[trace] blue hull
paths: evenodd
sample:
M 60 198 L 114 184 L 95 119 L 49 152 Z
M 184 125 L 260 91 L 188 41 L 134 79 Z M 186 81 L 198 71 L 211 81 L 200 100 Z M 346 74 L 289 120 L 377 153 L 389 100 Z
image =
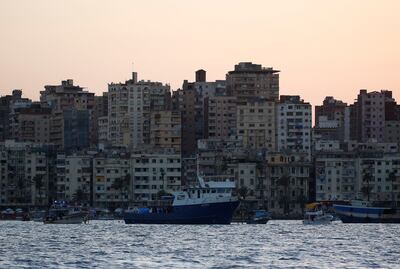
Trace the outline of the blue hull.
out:
M 341 219 L 343 223 L 400 223 L 400 214 L 397 210 L 388 208 L 372 207 L 353 206 L 341 205 L 333 205 L 336 215 Z
M 214 203 L 195 205 L 174 206 L 171 212 L 167 213 L 133 213 L 129 212 L 124 215 L 124 220 L 126 224 L 230 224 L 235 210 L 239 206 L 239 201 L 233 201 L 235 202 Z

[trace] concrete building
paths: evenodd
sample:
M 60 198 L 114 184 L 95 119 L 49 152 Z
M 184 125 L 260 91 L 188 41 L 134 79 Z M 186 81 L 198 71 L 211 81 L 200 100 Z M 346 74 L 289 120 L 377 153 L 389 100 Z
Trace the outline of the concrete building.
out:
M 350 121 L 351 129 L 350 136 L 351 140 L 356 140 L 360 142 L 374 141 L 377 142 L 384 142 L 386 114 L 391 114 L 386 112 L 387 106 L 393 104 L 392 91 L 370 92 L 368 94 L 367 90 L 360 90 L 360 92 L 355 103 L 351 106 Z
M 40 103 L 34 103 L 27 107 L 23 107 L 14 109 L 12 114 L 10 114 L 10 129 L 12 137 L 17 141 L 23 142 L 42 143 L 50 143 L 50 125 L 51 109 L 46 107 L 42 107 Z
M 311 162 L 307 161 L 308 156 L 303 153 L 272 153 L 268 155 L 266 169 L 266 189 L 268 193 L 266 195 L 268 210 L 274 214 L 280 216 L 293 216 L 301 217 L 303 214 L 304 208 L 309 199 L 309 186 L 311 179 Z
M 150 122 L 151 122 L 150 133 L 150 145 L 156 149 L 160 149 L 171 150 L 171 152 L 180 153 L 181 151 L 181 116 L 179 111 L 166 110 L 162 111 L 155 111 L 151 113 L 151 117 Z
M 330 140 L 334 139 L 342 141 L 345 139 L 345 122 L 347 103 L 342 102 L 341 100 L 337 100 L 331 96 L 326 96 L 321 106 L 315 106 L 315 127 L 316 131 L 322 135 L 322 139 L 326 139 Z
M 278 152 L 288 150 L 292 152 L 301 152 L 306 153 L 311 160 L 311 135 L 312 115 L 310 103 L 304 101 L 298 96 L 281 96 L 280 102 L 276 105 L 277 147 Z
M 96 141 L 97 133 L 93 116 L 94 100 L 94 93 L 83 90 L 81 86 L 74 85 L 73 80 L 69 79 L 61 82 L 61 85 L 46 85 L 45 90 L 40 92 L 41 93 L 40 100 L 43 106 L 47 106 L 52 109 L 52 113 L 50 121 L 50 142 L 55 144 L 61 149 L 73 149 L 77 146 L 79 148 L 84 145 L 85 147 L 90 145 L 91 141 Z M 73 125 L 79 126 L 81 121 L 82 115 L 87 115 L 88 119 L 86 131 L 89 133 L 84 135 L 84 136 L 87 141 L 82 141 L 78 143 L 69 144 L 70 141 L 75 141 L 75 139 L 69 139 L 70 133 L 65 133 L 65 131 L 69 129 L 69 126 Z M 80 134 L 80 139 L 84 139 L 83 138 L 83 134 Z M 74 132 L 82 132 L 77 130 Z M 72 122 L 76 119 L 77 122 Z
M 237 112 L 236 97 L 230 96 L 220 95 L 206 98 L 205 102 L 206 106 L 205 115 L 205 138 L 226 138 L 236 135 L 236 114 Z
M 319 153 L 316 157 L 315 163 L 316 175 L 316 197 L 317 201 L 326 200 L 338 200 L 369 199 L 372 201 L 386 201 L 390 203 L 392 200 L 400 201 L 400 156 L 398 152 L 394 153 L 374 150 L 362 150 L 360 151 L 347 152 Z M 393 172 L 394 178 L 390 177 Z
M 97 207 L 108 208 L 127 207 L 132 199 L 132 185 L 131 168 L 129 155 L 119 154 L 118 153 L 109 155 L 105 154 L 100 154 L 94 157 L 93 162 L 93 204 Z
M 156 200 L 160 191 L 170 192 L 180 190 L 181 186 L 181 159 L 180 155 L 172 154 L 135 154 L 131 156 L 131 173 L 133 181 L 133 199 L 136 204 L 145 204 L 150 201 Z
M 94 99 L 94 107 L 93 114 L 94 128 L 93 132 L 95 132 L 97 136 L 94 136 L 94 139 L 91 144 L 96 145 L 100 143 L 104 144 L 104 137 L 100 141 L 99 135 L 104 135 L 104 130 L 99 130 L 100 127 L 99 124 L 104 124 L 104 119 L 104 117 L 108 117 L 108 94 L 109 93 L 105 92 L 100 96 L 95 96 Z M 107 140 L 107 135 L 106 133 L 106 138 L 105 140 Z M 101 121 L 99 118 L 103 118 Z
M 92 181 L 92 164 L 93 156 L 86 154 L 77 154 L 69 155 L 59 154 L 57 157 L 57 199 L 67 201 L 71 203 L 75 203 L 90 204 L 92 191 L 91 189 Z
M 398 120 L 394 120 L 392 121 L 385 121 L 384 132 L 384 141 L 390 143 L 397 143 L 400 147 L 400 121 Z
M 10 124 L 12 123 L 11 116 L 13 109 L 17 103 L 30 103 L 31 101 L 32 100 L 26 98 L 22 98 L 22 90 L 13 90 L 12 95 L 8 95 L 0 97 L 0 141 L 3 142 L 8 139 L 13 139 L 13 137 L 11 133 L 12 129 Z
M 260 98 L 248 99 L 244 104 L 239 104 L 237 107 L 237 126 L 236 128 L 238 136 L 242 137 L 244 147 L 247 147 L 251 149 L 264 149 L 268 151 L 274 151 L 276 147 L 275 134 L 275 102 Z
M 278 71 L 270 67 L 267 68 L 260 65 L 249 62 L 240 62 L 239 64 L 235 65 L 234 70 L 227 73 L 226 78 L 226 86 L 228 94 L 235 96 L 242 102 L 248 98 L 263 97 L 269 100 L 278 100 L 279 96 L 279 76 Z
M 68 109 L 63 111 L 62 115 L 63 129 L 63 136 L 64 134 L 63 143 L 63 149 L 67 152 L 89 148 L 91 139 L 90 138 L 91 132 L 90 128 L 91 124 L 91 117 L 89 111 L 85 110 Z
M 0 206 L 9 207 L 24 207 L 43 206 L 48 204 L 50 192 L 52 173 L 50 170 L 51 162 L 51 158 L 48 154 L 48 150 L 43 146 L 39 144 L 17 142 L 8 140 L 0 145 Z
M 182 119 L 182 154 L 185 156 L 195 156 L 197 149 L 197 140 L 205 138 L 207 134 L 206 133 L 207 123 L 206 119 L 207 103 L 207 99 L 216 95 L 221 95 L 225 93 L 225 81 L 219 80 L 211 82 L 206 82 L 206 75 L 204 70 L 199 70 L 196 74 L 197 82 L 189 82 L 185 80 L 181 89 L 174 92 L 173 99 L 174 109 L 181 111 Z
M 108 136 L 110 143 L 114 146 L 121 146 L 136 149 L 145 144 L 150 144 L 150 120 L 152 111 L 160 111 L 170 109 L 171 103 L 170 86 L 159 82 L 141 81 L 137 82 L 137 75 L 134 71 L 132 79 L 122 83 L 113 83 L 109 84 L 108 95 L 108 123 L 109 127 Z
M 108 145 L 109 142 L 108 137 L 108 129 L 109 131 L 108 124 L 108 116 L 103 116 L 98 118 L 98 143 L 104 145 Z

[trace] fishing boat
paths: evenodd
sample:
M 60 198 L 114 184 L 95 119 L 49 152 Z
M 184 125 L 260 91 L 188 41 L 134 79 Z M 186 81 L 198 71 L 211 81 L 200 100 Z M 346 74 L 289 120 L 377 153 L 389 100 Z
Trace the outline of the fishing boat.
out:
M 81 207 L 77 206 L 68 206 L 64 201 L 58 202 L 56 201 L 48 211 L 44 219 L 44 224 L 81 224 L 84 222 L 86 223 L 88 219 L 88 212 Z
M 400 223 L 400 211 L 398 208 L 384 207 L 373 206 L 370 202 L 364 201 L 352 201 L 350 205 L 344 205 L 334 204 L 333 207 L 336 214 L 342 221 L 344 223 Z
M 250 214 L 249 218 L 246 221 L 247 224 L 266 224 L 270 219 L 271 221 L 271 213 L 270 213 L 265 210 L 253 210 Z
M 325 212 L 324 207 L 321 203 L 311 203 L 306 205 L 306 210 L 304 215 L 303 224 L 329 224 L 334 220 L 334 216 L 331 214 Z
M 232 195 L 232 191 L 235 187 L 235 183 L 231 181 L 209 181 L 205 183 L 202 178 L 199 178 L 199 186 L 189 188 L 183 191 L 175 192 L 169 197 L 164 197 L 165 202 L 163 206 L 150 207 L 144 208 L 133 208 L 124 212 L 124 220 L 126 224 L 230 224 L 232 219 L 233 213 L 239 204 L 238 198 Z
M 10 208 L 8 208 L 4 210 L 0 213 L 0 220 L 16 220 L 16 214 L 14 210 Z

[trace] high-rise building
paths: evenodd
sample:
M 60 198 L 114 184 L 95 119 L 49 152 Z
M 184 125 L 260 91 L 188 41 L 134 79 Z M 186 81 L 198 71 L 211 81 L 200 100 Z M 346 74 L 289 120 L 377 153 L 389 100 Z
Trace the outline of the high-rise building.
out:
M 16 105 L 18 104 L 25 103 L 29 103 L 32 101 L 26 98 L 22 98 L 22 90 L 13 90 L 12 95 L 8 95 L 0 97 L 0 141 L 4 141 L 7 139 L 12 139 L 13 137 L 11 134 L 12 129 L 10 124 L 12 123 L 11 116 L 12 112 L 13 114 L 13 109 L 21 106 Z
M 181 153 L 181 116 L 179 111 L 167 110 L 162 111 L 155 111 L 151 113 L 150 140 L 150 145 L 155 149 L 160 149 L 169 150 L 175 153 Z
M 74 85 L 73 80 L 69 79 L 61 82 L 61 85 L 46 85 L 45 90 L 40 92 L 41 94 L 40 99 L 43 106 L 47 106 L 52 109 L 52 113 L 50 121 L 50 142 L 55 144 L 60 148 L 74 149 L 74 147 L 89 146 L 91 141 L 95 141 L 97 136 L 97 132 L 95 128 L 95 124 L 93 116 L 94 100 L 94 93 L 83 90 L 81 86 Z M 83 130 L 88 132 L 88 134 L 80 135 L 79 139 L 86 139 L 86 141 L 80 141 L 79 143 L 67 144 L 71 141 L 70 137 L 70 132 L 64 132 L 72 125 L 79 126 L 83 117 L 82 115 L 88 115 L 87 123 L 88 127 Z M 71 120 L 80 121 L 75 123 L 71 123 Z M 65 121 L 69 121 L 67 127 Z M 74 118 L 74 115 L 79 116 Z
M 15 108 L 12 113 L 10 119 L 11 123 L 10 130 L 13 138 L 17 141 L 21 142 L 44 143 L 50 143 L 50 126 L 51 108 L 46 107 L 42 107 L 41 103 L 34 103 L 27 107 Z
M 389 115 L 397 113 L 389 111 L 391 107 L 392 109 L 394 100 L 391 91 L 383 90 L 380 92 L 375 91 L 367 93 L 367 90 L 360 90 L 360 92 L 355 103 L 350 108 L 351 113 L 350 116 L 350 123 L 351 127 L 350 132 L 350 137 L 352 140 L 356 140 L 360 142 L 374 141 L 379 142 L 384 142 L 385 136 L 385 121 L 390 119 Z M 386 119 L 387 115 L 389 119 Z
M 315 131 L 322 139 L 333 140 L 338 140 L 342 141 L 345 140 L 346 118 L 346 114 L 347 104 L 339 100 L 334 99 L 332 96 L 329 96 L 324 99 L 322 106 L 315 106 Z
M 283 151 L 287 150 L 291 152 L 298 152 L 307 153 L 308 157 L 311 158 L 311 131 L 312 119 L 311 104 L 299 98 L 301 96 L 288 96 L 282 95 L 279 102 L 276 106 L 277 148 L 278 151 Z
M 274 151 L 276 147 L 275 132 L 275 102 L 264 98 L 250 98 L 243 104 L 239 104 L 237 107 L 237 126 L 236 124 L 237 135 L 243 139 L 243 146 L 253 149 L 264 149 L 270 151 Z
M 100 130 L 100 128 L 99 124 L 104 124 L 104 117 L 108 117 L 108 94 L 109 93 L 105 92 L 100 96 L 95 96 L 94 103 L 93 117 L 94 123 L 94 129 L 93 131 L 97 134 L 93 137 L 94 139 L 91 144 L 97 145 L 99 143 L 105 144 L 104 143 L 104 130 Z M 105 140 L 107 140 L 107 131 L 106 129 Z M 103 135 L 103 138 L 99 138 L 100 134 Z M 101 126 L 104 127 L 104 125 Z
M 227 73 L 226 78 L 226 87 L 228 94 L 235 96 L 240 100 L 244 100 L 248 98 L 259 97 L 263 97 L 269 100 L 278 100 L 279 96 L 279 71 L 270 67 L 266 68 L 258 64 L 254 64 L 250 62 L 242 62 L 234 66 L 234 70 Z
M 160 111 L 169 109 L 171 106 L 171 99 L 170 86 L 159 82 L 141 81 L 138 82 L 136 73 L 134 73 L 133 78 L 123 83 L 113 83 L 109 84 L 108 95 L 108 136 L 110 143 L 114 146 L 122 146 L 136 149 L 140 147 L 144 144 L 150 144 L 150 120 L 152 111 Z
M 223 95 L 217 95 L 205 99 L 205 138 L 226 138 L 236 135 L 236 114 L 237 110 L 236 97 Z
M 185 156 L 195 156 L 197 149 L 197 140 L 202 139 L 206 137 L 206 127 L 207 123 L 205 117 L 206 112 L 207 99 L 216 95 L 220 95 L 225 93 L 225 81 L 219 80 L 212 82 L 205 81 L 205 70 L 199 70 L 196 74 L 196 78 L 199 81 L 193 82 L 184 81 L 182 89 L 175 91 L 173 97 L 173 104 L 174 108 L 181 111 L 182 119 L 182 154 Z M 204 72 L 204 76 L 200 75 Z

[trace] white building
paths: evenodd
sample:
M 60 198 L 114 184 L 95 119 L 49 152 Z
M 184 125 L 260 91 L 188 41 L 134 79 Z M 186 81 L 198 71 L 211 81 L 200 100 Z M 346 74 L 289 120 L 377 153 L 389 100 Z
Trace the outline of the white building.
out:
M 277 121 L 276 125 L 277 141 L 277 150 L 280 151 L 289 150 L 293 152 L 306 153 L 311 159 L 311 138 L 312 114 L 311 110 L 312 108 L 310 104 L 301 100 L 299 96 L 281 96 L 280 101 L 276 106 L 276 117 Z
M 400 200 L 400 153 L 387 153 L 375 151 L 346 152 L 326 153 L 317 155 L 315 164 L 316 174 L 316 201 L 327 200 L 338 200 L 367 199 L 368 195 L 367 190 L 370 189 L 369 198 L 376 201 L 385 201 Z
M 60 153 L 57 157 L 57 179 L 56 183 L 57 189 L 57 199 L 64 200 L 70 202 L 89 203 L 90 199 L 90 193 L 91 191 L 90 186 L 92 175 L 92 156 L 88 155 L 76 155 L 76 154 L 67 156 Z
M 108 138 L 113 146 L 122 146 L 135 149 L 141 146 L 143 143 L 150 144 L 150 115 L 151 111 L 157 111 L 169 109 L 170 104 L 170 86 L 159 82 L 141 81 L 138 82 L 136 73 L 134 71 L 132 79 L 122 83 L 111 83 L 108 87 Z
M 102 155 L 96 156 L 93 160 L 93 201 L 95 206 L 107 208 L 114 207 L 120 207 L 122 206 L 127 207 L 129 202 L 131 201 L 132 191 L 132 178 L 130 174 L 130 160 L 128 155 L 113 154 L 112 156 Z
M 180 190 L 181 184 L 181 157 L 177 154 L 146 154 L 144 155 L 139 154 L 131 156 L 131 173 L 133 181 L 133 196 L 134 202 L 145 202 L 157 199 L 157 194 L 161 191 L 171 192 Z

